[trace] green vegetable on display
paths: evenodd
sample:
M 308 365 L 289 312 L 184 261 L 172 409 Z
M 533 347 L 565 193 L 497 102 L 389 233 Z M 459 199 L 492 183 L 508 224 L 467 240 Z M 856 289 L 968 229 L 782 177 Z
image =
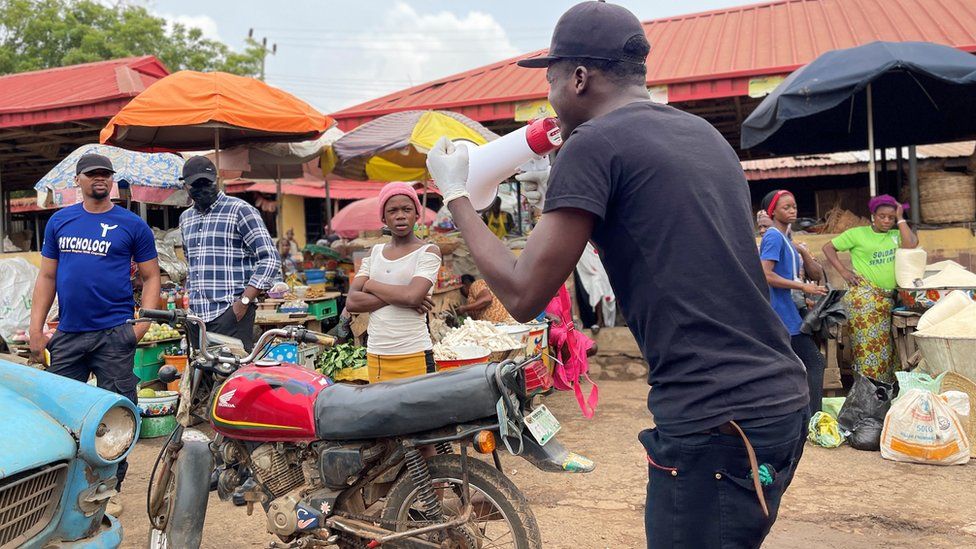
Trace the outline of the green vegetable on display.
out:
M 318 355 L 315 362 L 316 367 L 322 374 L 332 378 L 341 370 L 349 368 L 360 368 L 366 366 L 366 351 L 365 347 L 360 347 L 350 343 L 345 343 L 327 349 Z

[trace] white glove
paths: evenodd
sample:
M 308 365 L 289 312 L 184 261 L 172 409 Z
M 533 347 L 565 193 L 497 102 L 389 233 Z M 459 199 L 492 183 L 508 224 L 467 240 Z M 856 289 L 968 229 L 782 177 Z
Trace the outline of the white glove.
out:
M 529 171 L 516 175 L 516 179 L 521 182 L 521 190 L 522 194 L 531 205 L 541 210 L 544 206 L 544 200 L 546 194 L 550 168 L 547 167 L 542 170 Z
M 442 136 L 435 144 L 428 153 L 426 162 L 428 171 L 437 186 L 441 191 L 445 205 L 458 198 L 470 196 L 466 190 L 466 185 L 469 169 L 469 159 L 467 147 L 457 147 L 446 136 Z

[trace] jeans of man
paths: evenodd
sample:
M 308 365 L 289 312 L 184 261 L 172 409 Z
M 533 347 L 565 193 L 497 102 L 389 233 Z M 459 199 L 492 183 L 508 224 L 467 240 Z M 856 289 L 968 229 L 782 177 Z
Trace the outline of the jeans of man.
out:
M 823 385 L 825 366 L 825 361 L 814 338 L 810 335 L 804 334 L 799 334 L 791 337 L 791 346 L 794 353 L 798 356 L 805 366 L 810 398 L 809 414 L 811 416 L 822 409 Z
M 751 467 L 743 440 L 728 424 L 705 432 L 682 436 L 666 436 L 654 428 L 640 432 L 639 439 L 646 449 L 649 466 L 645 520 L 647 547 L 651 549 L 668 548 L 722 549 L 759 548 L 776 518 L 781 498 L 790 483 L 802 453 L 806 436 L 807 410 L 803 409 L 785 416 L 737 421 L 753 447 L 760 467 L 773 473 L 762 485 L 769 516 L 765 515 L 760 505 L 751 475 Z
M 137 399 L 137 388 L 140 381 L 133 371 L 136 346 L 135 332 L 132 325 L 124 324 L 112 328 L 89 332 L 67 332 L 57 331 L 46 345 L 52 359 L 48 372 L 60 375 L 85 383 L 91 374 L 95 375 L 98 387 L 124 396 L 135 403 Z M 117 468 L 118 489 L 120 489 L 127 470 L 127 460 L 121 460 Z

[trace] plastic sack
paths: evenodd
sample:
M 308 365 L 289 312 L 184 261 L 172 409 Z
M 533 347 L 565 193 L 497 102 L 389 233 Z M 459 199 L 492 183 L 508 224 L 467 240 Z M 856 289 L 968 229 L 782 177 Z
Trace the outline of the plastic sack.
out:
M 885 419 L 881 440 L 881 451 L 883 458 L 895 461 L 939 465 L 966 464 L 970 458 L 970 443 L 959 416 L 943 399 L 930 392 L 914 388 L 893 404 Z
M 860 375 L 856 375 L 851 389 L 837 418 L 842 433 L 846 435 L 851 433 L 858 422 L 866 418 L 873 418 L 883 422 L 890 406 L 895 393 L 893 385 Z
M 21 258 L 0 260 L 0 335 L 5 341 L 9 341 L 20 330 L 25 330 L 29 329 L 33 289 L 38 275 L 39 269 L 25 259 Z
M 875 418 L 866 418 L 861 420 L 854 426 L 853 431 L 847 439 L 849 445 L 855 449 L 865 451 L 878 451 L 880 448 L 880 441 L 883 428 L 883 422 Z
M 808 434 L 807 439 L 817 445 L 827 448 L 835 448 L 841 445 L 844 441 L 844 436 L 840 433 L 836 419 L 826 412 L 819 411 L 812 416 L 808 425 Z
M 822 400 L 822 411 L 830 415 L 836 419 L 838 417 L 846 399 L 846 397 L 824 397 Z
M 898 389 L 899 398 L 912 389 L 919 389 L 938 394 L 940 391 L 942 380 L 946 372 L 944 372 L 933 378 L 932 376 L 926 373 L 914 371 L 910 372 L 899 371 L 895 373 L 898 383 Z

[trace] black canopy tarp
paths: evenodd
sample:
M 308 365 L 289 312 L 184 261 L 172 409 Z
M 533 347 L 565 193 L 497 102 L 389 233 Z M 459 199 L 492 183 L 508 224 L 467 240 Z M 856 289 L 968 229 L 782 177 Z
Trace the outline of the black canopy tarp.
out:
M 778 154 L 806 154 L 869 149 L 869 133 L 873 130 L 873 149 L 963 140 L 976 136 L 976 56 L 948 46 L 921 42 L 874 42 L 858 47 L 827 52 L 793 73 L 769 95 L 743 123 L 741 142 L 743 148 L 757 148 Z M 868 101 L 872 103 L 873 125 L 869 124 Z

